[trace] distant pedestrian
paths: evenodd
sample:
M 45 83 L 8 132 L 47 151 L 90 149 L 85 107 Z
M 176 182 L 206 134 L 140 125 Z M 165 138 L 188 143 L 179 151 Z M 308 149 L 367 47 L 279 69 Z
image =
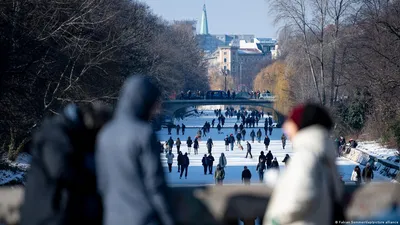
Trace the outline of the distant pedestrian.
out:
M 361 180 L 361 170 L 359 166 L 355 166 L 355 167 L 352 173 L 351 177 L 351 181 L 354 181 L 356 185 L 360 185 L 362 181 Z
M 200 138 L 202 137 L 202 132 L 200 128 L 197 132 L 197 137 Z
M 250 134 L 250 135 L 252 142 L 253 143 L 254 143 L 255 135 L 256 137 L 255 133 L 254 129 L 253 129 Z
M 365 168 L 363 169 L 362 174 L 363 181 L 366 183 L 370 183 L 374 177 L 374 175 L 371 165 L 370 167 L 370 163 L 367 163 Z
M 166 155 L 167 161 L 169 172 L 170 174 L 172 171 L 172 167 L 174 155 L 172 152 L 173 151 L 169 151 L 168 155 L 167 153 Z
M 242 172 L 242 182 L 246 185 L 250 185 L 250 181 L 252 176 L 251 171 L 246 167 L 248 166 L 244 166 L 244 170 Z
M 279 171 L 280 169 L 279 164 L 276 157 L 275 157 L 273 161 L 272 160 L 271 169 L 275 169 Z
M 188 138 L 186 142 L 188 149 L 188 153 L 190 156 L 191 150 L 191 149 L 193 142 L 190 136 L 188 136 Z
M 207 173 L 208 165 L 208 158 L 206 154 L 204 154 L 204 157 L 202 159 L 202 165 L 204 169 L 204 175 L 208 174 Z
M 260 159 L 258 164 L 256 168 L 257 171 L 259 175 L 259 178 L 260 182 L 263 182 L 264 177 L 264 173 L 266 169 L 265 164 L 261 159 Z
M 181 170 L 181 168 L 183 161 L 183 157 L 182 152 L 179 151 L 178 153 L 177 160 L 178 170 L 178 174 Z
M 180 131 L 180 127 L 179 123 L 176 127 L 177 134 L 178 136 Z
M 282 162 L 286 164 L 284 165 L 287 166 L 290 160 L 290 158 L 289 154 L 286 154 L 285 157 Z
M 271 168 L 272 164 L 272 161 L 274 157 L 273 156 L 272 152 L 270 151 L 269 151 L 266 156 L 267 169 Z
M 182 135 L 186 134 L 185 133 L 185 131 L 186 127 L 185 124 L 182 123 Z
M 251 153 L 252 146 L 251 145 L 247 140 L 247 151 L 245 159 L 246 158 L 247 158 L 249 154 L 251 159 L 252 157 L 253 159 L 253 157 Z
M 211 154 L 213 145 L 213 142 L 210 136 L 209 139 L 207 141 L 207 145 L 208 153 Z
M 170 149 L 171 151 L 174 144 L 174 142 L 171 136 L 167 142 L 168 144 L 168 152 Z M 177 151 L 178 153 L 180 152 L 178 151 Z
M 243 141 L 245 141 L 246 130 L 244 128 L 241 132 Z
M 184 156 L 183 154 L 181 169 L 180 178 L 181 179 L 184 172 L 185 172 L 185 179 L 187 179 L 188 173 L 188 167 L 190 163 L 189 157 L 188 156 L 186 152 Z
M 215 120 L 214 118 L 211 123 L 212 127 L 213 128 L 214 128 Z
M 229 138 L 227 134 L 226 137 L 224 139 L 225 147 L 225 151 L 229 151 L 230 138 Z
M 234 136 L 233 135 L 232 133 L 229 138 L 229 140 L 231 151 L 233 151 L 235 140 Z
M 198 137 L 196 137 L 194 141 L 194 147 L 193 145 L 194 149 L 194 154 L 197 155 L 198 154 L 199 144 Z
M 207 165 L 209 170 L 209 174 L 212 174 L 213 168 L 213 163 L 215 160 L 211 153 L 210 153 L 207 158 Z
M 268 148 L 270 144 L 270 139 L 267 135 L 264 140 L 265 150 L 268 150 Z
M 219 159 L 219 165 L 223 168 L 225 168 L 227 164 L 227 161 L 225 156 L 224 153 L 221 153 L 221 155 Z
M 221 134 L 221 128 L 222 128 L 220 124 L 217 125 L 218 134 Z
M 262 133 L 260 128 L 257 132 L 256 136 L 257 134 L 257 138 L 259 144 L 261 141 Z
M 222 166 L 218 164 L 214 175 L 215 181 L 216 184 L 219 185 L 223 185 L 223 181 L 225 177 L 225 172 L 223 167 L 220 167 Z
M 178 153 L 180 150 L 181 142 L 179 137 L 178 137 L 175 143 L 177 147 L 177 148 Z
M 283 149 L 285 149 L 286 143 L 287 138 L 286 138 L 285 134 L 282 134 L 281 138 L 282 144 Z
M 242 137 L 241 133 L 239 131 L 236 136 L 238 146 L 240 144 Z
M 234 129 L 236 135 L 238 131 L 238 126 L 235 122 Z

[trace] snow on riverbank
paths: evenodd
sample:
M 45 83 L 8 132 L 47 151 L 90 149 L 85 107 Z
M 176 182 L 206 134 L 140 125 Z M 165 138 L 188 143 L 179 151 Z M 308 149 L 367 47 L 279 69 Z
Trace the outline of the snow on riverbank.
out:
M 21 153 L 14 162 L 7 160 L 9 159 L 4 159 L 0 166 L 0 186 L 3 185 L 10 185 L 19 184 L 23 182 L 24 180 L 25 174 L 28 169 L 29 169 L 31 157 L 29 154 L 25 153 Z
M 367 142 L 360 142 L 358 146 L 357 145 L 357 149 L 361 150 L 367 153 L 380 159 L 384 159 L 389 161 L 400 166 L 400 161 L 399 152 L 397 149 L 393 149 L 387 148 L 381 145 L 375 141 L 371 141 Z

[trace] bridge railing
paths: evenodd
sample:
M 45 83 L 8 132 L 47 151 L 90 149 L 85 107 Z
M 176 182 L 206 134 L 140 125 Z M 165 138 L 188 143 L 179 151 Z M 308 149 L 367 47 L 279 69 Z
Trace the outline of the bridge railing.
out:
M 273 193 L 271 189 L 263 185 L 241 186 L 235 186 L 228 185 L 224 186 L 172 187 L 170 196 L 174 211 L 177 224 L 187 224 L 196 225 L 205 224 L 210 225 L 229 224 L 238 224 L 239 218 L 246 223 L 243 224 L 254 224 L 256 218 L 262 219 L 268 204 L 269 196 Z M 374 183 L 363 186 L 360 188 L 354 185 L 346 185 L 344 199 L 347 215 L 349 220 L 362 219 L 373 215 L 382 210 L 389 208 L 394 204 L 400 205 L 400 184 L 394 183 Z M 18 224 L 19 218 L 19 208 L 22 202 L 23 196 L 23 188 L 19 187 L 17 188 L 0 188 L 0 222 L 4 221 L 8 224 Z

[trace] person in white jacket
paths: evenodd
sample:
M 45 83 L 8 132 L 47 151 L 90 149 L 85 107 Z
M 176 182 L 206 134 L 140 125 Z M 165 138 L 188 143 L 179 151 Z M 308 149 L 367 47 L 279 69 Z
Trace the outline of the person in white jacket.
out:
M 333 200 L 338 201 L 341 199 L 342 189 L 335 162 L 335 151 L 329 139 L 329 131 L 331 130 L 333 123 L 329 115 L 324 109 L 319 106 L 311 104 L 296 106 L 283 126 L 285 132 L 292 142 L 294 154 L 286 169 L 277 182 L 268 205 L 263 224 L 268 225 L 325 225 L 333 223 Z
M 361 183 L 361 170 L 359 166 L 355 166 L 355 167 L 352 173 L 351 177 L 351 181 L 354 181 L 356 185 L 360 185 Z
M 219 159 L 219 165 L 222 167 L 220 168 L 225 168 L 227 164 L 227 161 L 225 156 L 224 153 L 221 153 L 221 155 Z
M 174 155 L 171 150 L 168 151 L 170 152 L 166 154 L 167 161 L 169 172 L 170 174 L 172 171 L 172 167 Z

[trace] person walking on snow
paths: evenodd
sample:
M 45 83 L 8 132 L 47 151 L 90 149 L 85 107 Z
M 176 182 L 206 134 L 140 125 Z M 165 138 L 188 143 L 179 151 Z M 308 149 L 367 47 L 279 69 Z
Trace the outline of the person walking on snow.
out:
M 285 149 L 286 143 L 287 138 L 286 138 L 285 134 L 282 134 L 281 138 L 282 144 L 283 149 Z
M 240 146 L 240 142 L 242 137 L 240 132 L 238 132 L 236 136 L 238 146 L 239 144 Z
M 241 132 L 243 140 L 244 142 L 245 140 L 246 131 L 244 128 Z
M 186 134 L 185 133 L 185 131 L 186 127 L 185 124 L 182 123 L 182 135 Z
M 270 151 L 269 151 L 266 156 L 267 168 L 267 169 L 271 168 L 272 164 L 272 161 L 274 157 L 273 156 L 272 152 Z
M 359 166 L 355 166 L 355 167 L 352 173 L 351 177 L 351 181 L 354 181 L 356 185 L 360 185 L 362 181 L 361 178 L 361 170 Z
M 180 127 L 179 123 L 176 127 L 177 134 L 178 136 L 180 131 Z
M 264 140 L 265 150 L 267 151 L 270 144 L 270 139 L 267 135 Z
M 194 144 L 193 148 L 194 146 L 194 154 L 197 155 L 198 153 L 199 146 L 198 137 L 196 137 L 193 144 Z
M 187 179 L 188 171 L 188 167 L 190 163 L 189 158 L 186 152 L 184 156 L 183 154 L 182 160 L 181 171 L 180 175 L 180 179 L 181 179 L 184 172 L 185 170 L 185 179 Z
M 279 164 L 276 157 L 275 157 L 273 161 L 272 160 L 271 169 L 275 169 L 279 171 L 280 170 L 279 165 Z
M 217 125 L 218 134 L 221 134 L 221 128 L 222 128 L 220 124 Z
M 179 137 L 178 137 L 175 143 L 177 147 L 177 148 L 178 153 L 180 150 L 181 142 Z
M 374 174 L 371 165 L 370 167 L 370 163 L 367 163 L 365 168 L 363 169 L 362 174 L 363 181 L 366 183 L 370 183 L 373 178 L 374 178 Z
M 245 159 L 246 158 L 247 158 L 250 153 L 250 158 L 253 158 L 251 152 L 252 147 L 250 143 L 247 141 L 247 151 Z
M 258 172 L 259 176 L 260 183 L 261 182 L 263 182 L 264 177 L 264 173 L 266 169 L 265 167 L 265 163 L 261 160 L 263 159 L 260 159 L 258 165 L 257 163 L 256 171 Z
M 257 132 L 256 136 L 257 134 L 257 138 L 259 144 L 261 141 L 262 133 L 260 128 Z
M 227 134 L 225 138 L 224 137 L 225 147 L 225 151 L 229 151 L 230 138 L 229 138 Z
M 266 156 L 264 155 L 264 151 L 262 151 L 260 152 L 259 161 L 262 160 L 262 163 L 263 161 L 265 165 L 266 161 Z
M 223 185 L 223 181 L 225 177 L 225 172 L 223 167 L 219 164 L 218 164 L 214 175 L 215 181 L 216 184 L 219 185 Z
M 215 160 L 211 153 L 210 153 L 208 157 L 207 158 L 207 165 L 209 170 L 209 174 L 212 174 L 213 167 L 213 163 Z
M 238 131 L 238 126 L 235 122 L 234 129 L 236 135 Z
M 229 140 L 231 151 L 233 151 L 235 140 L 234 136 L 233 135 L 232 133 L 229 138 Z
M 250 185 L 250 182 L 252 175 L 250 171 L 247 167 L 248 166 L 244 166 L 244 170 L 242 172 L 242 183 L 244 183 L 246 185 Z
M 208 153 L 211 154 L 213 145 L 213 142 L 210 136 L 209 139 L 207 141 L 207 145 Z
M 221 155 L 219 159 L 219 165 L 223 168 L 225 168 L 227 164 L 227 161 L 225 156 L 224 153 L 221 153 Z
M 204 154 L 204 157 L 202 159 L 202 165 L 204 169 L 204 175 L 208 174 L 207 173 L 208 165 L 208 159 L 206 154 Z
M 173 139 L 172 138 L 171 136 L 168 141 L 168 151 L 172 150 L 174 143 Z M 179 152 L 178 150 L 177 152 Z
M 290 158 L 289 154 L 286 154 L 285 157 L 282 162 L 285 163 L 285 167 L 286 165 L 287 167 L 290 160 Z
M 213 128 L 214 128 L 215 120 L 214 118 L 211 123 L 212 127 Z
M 181 168 L 183 161 L 183 156 L 181 151 L 178 152 L 177 160 L 178 170 L 178 174 L 181 170 Z
M 200 128 L 197 132 L 197 137 L 200 138 L 202 137 L 202 132 Z
M 255 137 L 255 133 L 254 129 L 253 129 L 250 134 L 250 135 L 252 142 L 253 144 L 254 142 Z
M 188 149 L 188 153 L 190 156 L 191 150 L 191 149 L 193 142 L 190 136 L 188 136 L 188 138 L 186 142 Z
M 172 171 L 172 167 L 174 155 L 171 150 L 170 150 L 168 154 L 166 154 L 167 161 L 169 172 L 170 174 Z

